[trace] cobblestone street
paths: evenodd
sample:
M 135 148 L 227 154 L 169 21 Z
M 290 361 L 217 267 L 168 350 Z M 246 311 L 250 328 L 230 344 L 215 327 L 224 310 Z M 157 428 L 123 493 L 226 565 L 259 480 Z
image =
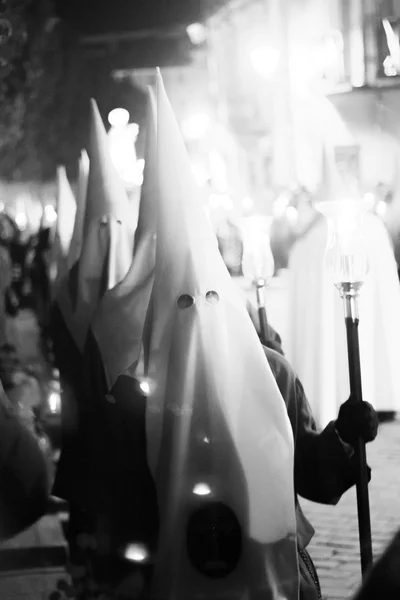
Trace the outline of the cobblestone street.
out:
M 355 489 L 352 489 L 344 495 L 337 506 L 323 506 L 303 500 L 301 503 L 307 516 L 316 530 L 316 534 L 309 547 L 310 553 L 317 567 L 321 582 L 324 600 L 340 600 L 350 598 L 359 585 L 361 577 L 360 572 L 358 530 Z M 381 424 L 378 439 L 367 447 L 368 462 L 372 470 L 372 477 L 370 485 L 370 497 L 374 560 L 378 557 L 385 548 L 400 525 L 400 480 L 398 471 L 400 459 L 400 421 Z

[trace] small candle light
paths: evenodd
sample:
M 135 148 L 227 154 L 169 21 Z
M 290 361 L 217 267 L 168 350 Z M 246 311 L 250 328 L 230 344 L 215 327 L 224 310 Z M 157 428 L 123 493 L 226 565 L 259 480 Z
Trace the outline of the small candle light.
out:
M 263 343 L 266 344 L 269 339 L 269 331 L 265 303 L 265 288 L 269 279 L 273 276 L 275 267 L 270 244 L 270 229 L 272 222 L 272 217 L 253 216 L 244 219 L 242 225 L 243 247 L 242 269 L 244 277 L 251 281 L 256 290 L 258 315 L 260 320 L 260 331 Z
M 316 204 L 316 209 L 326 217 L 328 225 L 328 236 L 325 254 L 326 264 L 328 271 L 345 302 L 346 316 L 358 318 L 357 304 L 355 300 L 358 296 L 368 272 L 368 256 L 363 231 L 363 223 L 364 215 L 368 208 L 368 204 L 363 201 L 350 200 L 331 202 L 324 202 Z

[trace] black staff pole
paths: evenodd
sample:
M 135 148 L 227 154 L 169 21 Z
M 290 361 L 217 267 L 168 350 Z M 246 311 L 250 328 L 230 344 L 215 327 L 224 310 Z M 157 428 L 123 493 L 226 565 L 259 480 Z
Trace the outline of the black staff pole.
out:
M 362 387 L 358 328 L 359 321 L 358 310 L 358 296 L 362 283 L 343 283 L 340 287 L 341 295 L 344 301 L 345 318 L 347 337 L 348 360 L 351 396 L 353 402 L 362 402 Z M 365 444 L 360 438 L 355 448 L 358 467 L 356 484 L 359 532 L 361 567 L 363 577 L 371 566 L 373 561 L 371 527 L 368 482 L 368 476 Z
M 265 292 L 266 280 L 261 278 L 255 281 L 257 300 L 257 309 L 259 318 L 260 326 L 260 334 L 262 343 L 266 346 L 269 341 L 269 331 L 265 301 Z

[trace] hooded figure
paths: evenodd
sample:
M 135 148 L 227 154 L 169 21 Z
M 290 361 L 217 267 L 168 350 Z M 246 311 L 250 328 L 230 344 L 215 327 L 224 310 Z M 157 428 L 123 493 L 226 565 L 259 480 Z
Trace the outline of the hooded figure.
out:
M 139 217 L 132 263 L 125 278 L 103 296 L 94 315 L 84 351 L 85 409 L 89 426 L 85 435 L 85 446 L 88 463 L 88 502 L 97 523 L 101 523 L 103 550 L 109 557 L 110 570 L 118 571 L 114 558 L 132 539 L 145 541 L 148 546 L 154 546 L 158 531 L 156 494 L 146 460 L 145 413 L 145 401 L 136 381 L 125 372 L 136 370 L 141 352 L 143 332 L 153 284 L 155 257 L 155 227 L 156 175 L 154 165 L 156 157 L 156 112 L 153 98 L 150 93 L 149 99 L 146 170 L 140 205 Z M 111 577 L 110 571 L 103 568 L 103 577 Z
M 87 161 L 82 157 L 81 162 L 78 209 L 69 254 L 70 271 L 60 286 L 53 313 L 53 329 L 54 349 L 63 384 L 63 416 L 64 442 L 54 492 L 62 497 L 81 490 L 81 485 L 71 485 L 70 478 L 79 479 L 81 484 L 86 486 L 87 476 L 83 459 L 86 430 L 88 426 L 85 402 L 83 354 L 91 320 L 99 302 L 106 291 L 113 288 L 127 273 L 132 261 L 135 224 L 129 220 L 129 202 L 126 192 L 109 156 L 107 135 L 95 102 L 91 101 L 91 124 L 88 151 L 90 162 L 88 180 L 86 184 Z
M 52 249 L 51 265 L 52 293 L 53 298 L 56 295 L 58 286 L 62 280 L 68 274 L 68 259 L 71 241 L 74 229 L 75 218 L 77 207 L 73 193 L 67 177 L 65 167 L 61 166 L 57 170 L 58 196 L 57 199 L 57 219 L 55 237 Z
M 83 226 L 86 207 L 86 200 L 89 171 L 89 158 L 86 151 L 84 149 L 79 160 L 79 169 L 77 191 L 76 210 L 76 214 L 72 236 L 70 242 L 68 256 L 68 269 L 71 269 L 78 260 L 81 252 L 83 232 Z
M 82 244 L 78 264 L 72 268 L 71 277 L 75 285 L 70 286 L 74 309 L 73 320 L 73 336 L 80 350 L 83 351 L 87 333 L 92 316 L 101 298 L 107 290 L 111 289 L 126 276 L 132 261 L 135 226 L 129 219 L 129 198 L 109 156 L 107 135 L 95 101 L 91 100 L 91 126 L 88 151 L 90 162 L 86 201 L 86 208 L 82 236 Z
M 149 99 L 146 164 L 146 170 L 141 195 L 138 224 L 136 232 L 133 259 L 127 275 L 116 286 L 105 293 L 94 315 L 91 328 L 100 352 L 105 371 L 109 391 L 120 375 L 129 368 L 135 368 L 138 362 L 142 343 L 143 330 L 153 284 L 155 256 L 155 240 L 156 218 L 155 211 L 156 189 L 156 120 L 155 98 L 149 88 Z
M 285 405 L 245 307 L 218 251 L 217 242 L 206 217 L 181 136 L 159 75 L 157 89 L 157 222 L 156 260 L 153 291 L 146 329 L 145 351 L 146 381 L 149 391 L 147 402 L 147 444 L 149 465 L 156 485 L 160 516 L 160 530 L 151 586 L 151 596 L 174 600 L 196 598 L 201 593 L 206 597 L 223 598 L 237 594 L 239 599 L 264 594 L 266 598 L 298 599 L 298 580 L 293 479 L 293 436 Z
M 318 425 L 323 427 L 336 416 L 341 403 L 349 394 L 349 383 L 346 334 L 343 311 L 343 302 L 329 275 L 325 263 L 325 251 L 328 229 L 324 219 L 320 219 L 294 244 L 289 263 L 289 338 L 282 341 L 286 355 L 302 381 Z M 364 217 L 363 231 L 369 259 L 369 270 L 360 294 L 359 305 L 359 338 L 364 400 L 372 404 L 377 411 L 396 412 L 400 409 L 400 374 L 396 361 L 400 351 L 400 288 L 397 275 L 397 268 L 389 236 L 383 224 L 375 214 L 367 213 Z M 325 153 L 322 183 L 317 200 L 336 200 L 351 196 L 335 168 L 332 159 L 329 163 Z

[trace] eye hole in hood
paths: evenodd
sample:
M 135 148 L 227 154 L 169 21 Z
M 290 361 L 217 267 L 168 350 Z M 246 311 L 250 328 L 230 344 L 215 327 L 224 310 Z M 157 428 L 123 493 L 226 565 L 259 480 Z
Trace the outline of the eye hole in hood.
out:
M 217 292 L 213 290 L 209 291 L 208 291 L 205 296 L 205 299 L 208 304 L 213 305 L 218 303 L 220 298 Z
M 178 298 L 177 302 L 177 306 L 182 309 L 185 309 L 190 307 L 194 305 L 195 303 L 195 298 L 192 296 L 188 294 L 183 294 Z

